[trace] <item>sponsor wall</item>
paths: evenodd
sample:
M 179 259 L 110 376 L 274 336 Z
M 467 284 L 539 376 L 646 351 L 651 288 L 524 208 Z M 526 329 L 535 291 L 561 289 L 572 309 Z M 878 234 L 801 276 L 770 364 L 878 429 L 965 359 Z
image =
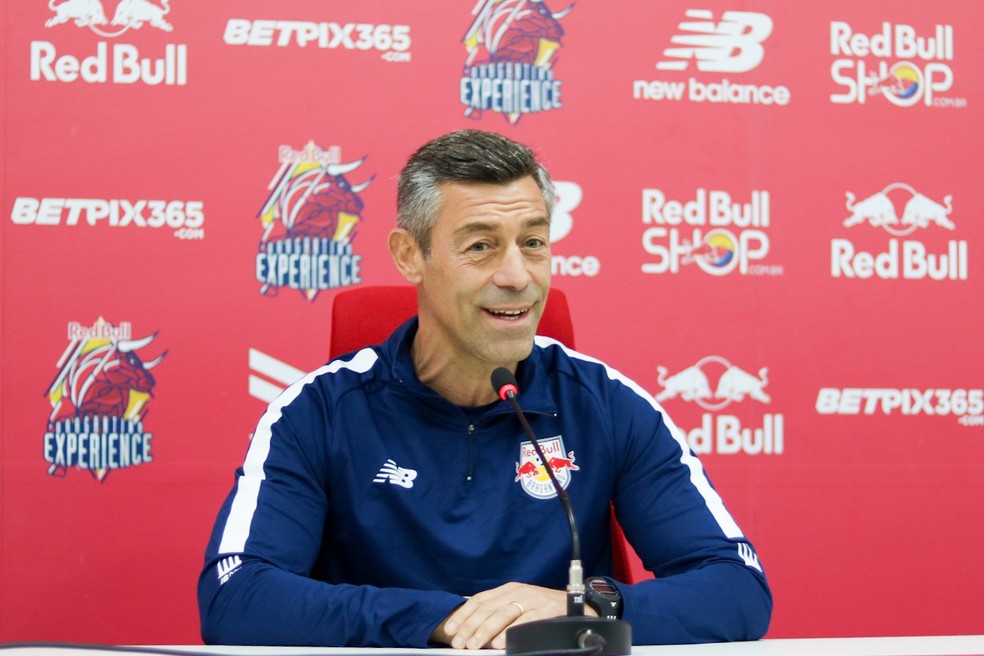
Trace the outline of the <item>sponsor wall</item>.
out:
M 384 247 L 394 217 L 395 177 L 410 151 L 438 133 L 468 127 L 498 131 L 535 147 L 559 184 L 552 232 L 554 285 L 569 295 L 579 348 L 616 366 L 655 396 L 680 426 L 762 559 L 777 598 L 771 637 L 984 633 L 979 603 L 984 496 L 984 195 L 980 189 L 982 74 L 977 31 L 984 5 L 953 0 L 791 3 L 768 1 L 577 2 L 518 0 L 198 3 L 180 0 L 36 0 L 0 4 L 5 41 L 2 198 L 2 411 L 0 427 L 0 639 L 169 644 L 198 642 L 194 589 L 208 532 L 266 401 L 326 358 L 331 299 L 342 288 L 401 282 Z

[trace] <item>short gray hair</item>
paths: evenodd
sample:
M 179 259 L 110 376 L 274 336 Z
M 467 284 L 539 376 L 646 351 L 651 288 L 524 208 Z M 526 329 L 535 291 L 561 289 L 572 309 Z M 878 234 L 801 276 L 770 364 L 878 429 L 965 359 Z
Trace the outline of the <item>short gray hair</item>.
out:
M 462 130 L 443 135 L 425 144 L 410 157 L 399 177 L 397 199 L 397 225 L 411 234 L 421 248 L 425 257 L 429 257 L 431 230 L 441 209 L 441 184 L 463 182 L 507 184 L 530 175 L 534 179 L 543 197 L 549 220 L 554 206 L 554 188 L 549 175 L 530 148 L 496 133 L 477 130 Z

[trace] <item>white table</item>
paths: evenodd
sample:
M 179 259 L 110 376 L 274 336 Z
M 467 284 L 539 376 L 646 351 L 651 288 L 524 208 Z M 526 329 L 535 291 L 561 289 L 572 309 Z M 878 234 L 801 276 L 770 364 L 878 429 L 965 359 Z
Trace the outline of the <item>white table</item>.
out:
M 883 637 L 851 638 L 769 639 L 752 642 L 718 643 L 693 645 L 637 646 L 632 649 L 633 656 L 934 656 L 984 656 L 984 634 L 959 636 Z M 377 649 L 269 647 L 200 646 L 184 645 L 152 647 L 148 649 L 227 655 L 262 656 L 389 656 L 501 656 L 505 652 L 488 650 L 476 651 L 445 649 Z M 99 654 L 122 653 L 118 651 L 64 647 L 20 646 L 0 649 L 0 656 L 92 656 Z

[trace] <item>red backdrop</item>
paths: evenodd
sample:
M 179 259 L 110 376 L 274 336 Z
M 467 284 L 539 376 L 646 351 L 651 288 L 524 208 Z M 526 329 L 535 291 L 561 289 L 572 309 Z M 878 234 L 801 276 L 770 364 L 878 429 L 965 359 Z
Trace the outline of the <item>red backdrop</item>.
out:
M 777 599 L 771 637 L 984 632 L 980 607 L 984 445 L 981 335 L 984 330 L 981 63 L 977 33 L 984 5 L 954 0 L 789 3 L 778 0 L 583 2 L 516 0 L 196 3 L 185 0 L 36 0 L 0 3 L 3 32 L 2 411 L 0 430 L 0 639 L 183 644 L 199 640 L 194 589 L 207 535 L 266 398 L 326 358 L 331 296 L 347 286 L 401 282 L 384 247 L 394 216 L 395 176 L 411 151 L 435 135 L 464 126 L 495 130 L 535 147 L 559 184 L 553 231 L 554 285 L 568 292 L 580 349 L 611 363 L 655 394 L 683 429 L 764 562 Z

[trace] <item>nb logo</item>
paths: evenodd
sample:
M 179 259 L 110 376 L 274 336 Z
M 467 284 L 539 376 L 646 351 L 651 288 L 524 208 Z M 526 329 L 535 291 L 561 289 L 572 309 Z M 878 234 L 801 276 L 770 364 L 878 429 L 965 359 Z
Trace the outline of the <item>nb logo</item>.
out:
M 749 544 L 745 543 L 738 543 L 738 553 L 748 567 L 755 569 L 762 573 L 762 569 L 758 557 Z
M 388 483 L 401 486 L 408 489 L 413 487 L 413 482 L 417 475 L 417 470 L 407 469 L 397 466 L 394 460 L 388 459 L 374 478 L 373 483 L 379 483 L 383 484 Z
M 678 25 L 682 33 L 672 37 L 670 42 L 676 45 L 666 49 L 663 54 L 668 60 L 657 63 L 656 68 L 660 70 L 686 70 L 690 60 L 695 59 L 698 71 L 740 73 L 752 70 L 761 63 L 764 53 L 761 43 L 771 35 L 773 23 L 769 16 L 759 13 L 735 11 L 724 11 L 721 22 L 713 22 L 713 11 L 692 8 L 686 12 L 687 18 L 697 20 L 685 20 Z
M 240 556 L 236 555 L 225 558 L 218 563 L 217 568 L 217 572 L 220 585 L 226 583 L 231 576 L 242 564 Z

